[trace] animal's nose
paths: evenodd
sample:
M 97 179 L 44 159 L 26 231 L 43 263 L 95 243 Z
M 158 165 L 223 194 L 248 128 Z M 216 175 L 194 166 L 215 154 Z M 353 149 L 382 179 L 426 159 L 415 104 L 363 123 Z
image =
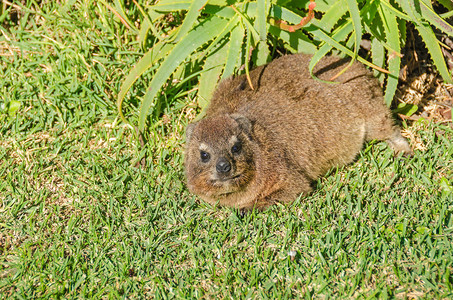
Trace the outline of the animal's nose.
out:
M 217 163 L 216 166 L 216 168 L 217 172 L 222 173 L 226 173 L 230 171 L 231 169 L 231 165 L 228 160 L 224 158 L 220 158 Z

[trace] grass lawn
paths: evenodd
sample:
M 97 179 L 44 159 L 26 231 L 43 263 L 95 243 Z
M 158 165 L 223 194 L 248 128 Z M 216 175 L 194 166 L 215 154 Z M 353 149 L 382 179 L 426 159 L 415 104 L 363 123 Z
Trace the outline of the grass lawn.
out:
M 366 146 L 354 164 L 332 172 L 317 182 L 315 192 L 289 206 L 277 205 L 262 213 L 254 212 L 242 218 L 232 209 L 210 207 L 188 193 L 184 183 L 182 153 L 185 125 L 197 115 L 195 84 L 190 82 L 176 88 L 169 86 L 161 97 L 166 104 L 164 116 L 146 130 L 147 145 L 142 149 L 131 128 L 118 121 L 115 102 L 121 82 L 142 53 L 134 34 L 118 21 L 102 1 L 43 1 L 40 7 L 30 4 L 3 7 L 0 28 L 0 298 L 142 298 L 154 296 L 158 298 L 389 298 L 452 298 L 453 294 L 453 131 L 451 123 L 432 123 L 420 120 L 405 129 L 416 149 L 414 158 L 396 159 L 385 143 L 373 143 Z M 136 123 L 138 104 L 152 75 L 148 74 L 135 85 L 126 106 L 126 111 Z M 21 105 L 14 116 L 7 113 L 9 101 L 17 101 Z M 145 167 L 135 167 L 145 157 Z

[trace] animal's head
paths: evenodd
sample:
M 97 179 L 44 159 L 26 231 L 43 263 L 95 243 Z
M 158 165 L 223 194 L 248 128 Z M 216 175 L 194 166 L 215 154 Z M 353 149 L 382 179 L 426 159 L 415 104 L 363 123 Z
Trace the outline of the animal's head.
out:
M 234 114 L 232 115 L 220 115 L 203 119 L 201 121 L 189 125 L 186 131 L 186 142 L 185 167 L 188 186 L 191 191 L 205 199 L 214 199 L 217 197 L 226 195 L 244 190 L 253 178 L 255 174 L 254 142 L 251 136 L 252 124 L 246 117 Z

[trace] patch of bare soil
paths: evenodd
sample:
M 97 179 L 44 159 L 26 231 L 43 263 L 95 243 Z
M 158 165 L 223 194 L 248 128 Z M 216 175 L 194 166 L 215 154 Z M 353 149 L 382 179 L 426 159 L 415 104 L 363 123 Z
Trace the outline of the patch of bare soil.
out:
M 431 121 L 438 122 L 452 122 L 453 92 L 453 84 L 448 84 L 444 82 L 433 65 L 432 61 L 423 41 L 416 30 L 409 24 L 407 28 L 407 38 L 405 47 L 403 50 L 402 68 L 400 74 L 400 83 L 396 95 L 396 99 L 398 102 L 417 105 L 418 109 L 416 113 L 410 116 L 400 115 L 401 118 L 406 120 L 415 121 L 421 118 Z M 441 45 L 445 60 L 451 74 L 453 70 L 453 38 L 439 33 L 439 40 L 444 44 Z

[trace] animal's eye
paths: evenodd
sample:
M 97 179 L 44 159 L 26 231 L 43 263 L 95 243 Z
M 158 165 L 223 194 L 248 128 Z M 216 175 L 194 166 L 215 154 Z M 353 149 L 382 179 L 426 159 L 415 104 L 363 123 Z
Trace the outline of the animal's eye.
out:
M 210 160 L 210 155 L 209 153 L 204 151 L 200 151 L 200 155 L 201 161 L 206 163 L 207 162 Z
M 234 154 L 238 154 L 241 150 L 242 149 L 241 144 L 242 143 L 238 142 L 232 146 L 231 151 Z

